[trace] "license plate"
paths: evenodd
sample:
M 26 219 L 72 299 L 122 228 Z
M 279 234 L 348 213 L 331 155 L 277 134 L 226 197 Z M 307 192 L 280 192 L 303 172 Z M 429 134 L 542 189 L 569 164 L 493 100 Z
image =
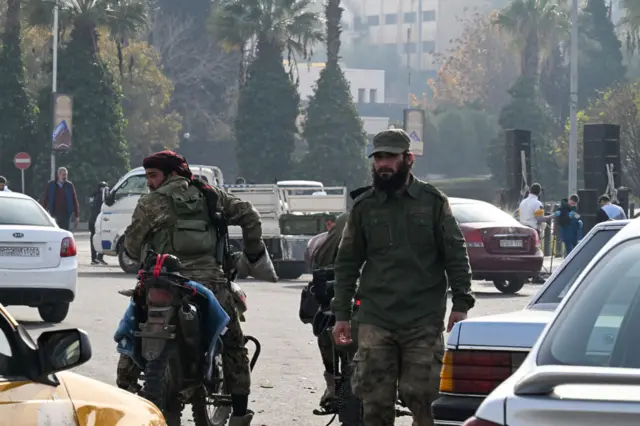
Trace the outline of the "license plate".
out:
M 0 257 L 39 257 L 40 253 L 39 248 L 27 247 L 0 247 Z
M 522 248 L 523 246 L 523 241 L 521 240 L 500 240 L 500 247 L 507 248 Z

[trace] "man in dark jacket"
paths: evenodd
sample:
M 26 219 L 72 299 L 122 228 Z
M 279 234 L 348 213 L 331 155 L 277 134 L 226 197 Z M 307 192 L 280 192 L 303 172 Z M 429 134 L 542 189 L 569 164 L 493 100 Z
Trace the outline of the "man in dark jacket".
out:
M 91 209 L 89 221 L 91 256 L 91 264 L 96 265 L 100 264 L 107 265 L 103 258 L 104 255 L 97 253 L 93 243 L 93 238 L 96 231 L 96 220 L 101 211 L 101 207 L 104 201 L 105 193 L 107 186 L 106 182 L 100 182 L 95 192 L 90 196 L 90 207 Z
M 59 227 L 66 230 L 70 230 L 70 226 L 71 216 L 74 215 L 74 222 L 77 227 L 79 220 L 79 205 L 74 185 L 68 179 L 68 171 L 64 166 L 58 169 L 57 179 L 49 182 L 45 191 L 42 203 L 43 206 L 56 221 Z

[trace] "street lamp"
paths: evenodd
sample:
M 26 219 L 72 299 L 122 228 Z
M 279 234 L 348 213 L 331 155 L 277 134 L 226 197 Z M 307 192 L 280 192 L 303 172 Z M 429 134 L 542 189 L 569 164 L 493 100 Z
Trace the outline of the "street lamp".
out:
M 52 93 L 54 96 L 57 91 L 57 63 L 58 43 L 59 21 L 59 12 L 58 1 L 56 0 L 54 4 L 53 29 L 53 47 L 52 70 Z M 56 170 L 55 172 L 56 163 L 55 152 L 52 148 L 51 155 L 51 179 L 55 181 L 56 175 Z M 52 143 L 51 140 L 48 142 Z
M 578 0 L 572 0 L 571 17 L 571 23 L 572 27 L 571 36 L 570 80 L 570 134 L 568 152 L 568 195 L 577 193 L 577 165 L 578 161 L 577 154 L 577 140 L 578 134 L 577 130 L 578 76 Z

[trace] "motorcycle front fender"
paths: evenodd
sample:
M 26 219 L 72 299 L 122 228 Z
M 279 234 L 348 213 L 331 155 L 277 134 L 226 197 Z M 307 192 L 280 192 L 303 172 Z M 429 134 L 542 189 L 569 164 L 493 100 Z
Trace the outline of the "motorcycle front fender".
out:
M 174 308 L 170 306 L 161 308 L 149 307 L 147 322 L 140 325 L 141 349 L 143 358 L 148 361 L 152 361 L 160 357 L 168 341 L 176 338 L 175 331 L 175 326 L 169 325 L 174 313 Z

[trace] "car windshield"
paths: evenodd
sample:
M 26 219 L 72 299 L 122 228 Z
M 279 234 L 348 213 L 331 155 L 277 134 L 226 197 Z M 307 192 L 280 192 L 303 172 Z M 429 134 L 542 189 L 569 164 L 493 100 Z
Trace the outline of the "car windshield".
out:
M 640 321 L 640 239 L 636 238 L 618 245 L 609 251 L 587 274 L 558 314 L 541 345 L 537 360 L 539 365 L 565 365 L 640 368 L 640 341 L 637 337 L 637 325 Z
M 596 232 L 579 247 L 574 255 L 566 261 L 561 270 L 555 277 L 551 283 L 540 296 L 535 304 L 543 303 L 558 304 L 567 293 L 578 276 L 606 243 L 620 230 L 618 229 L 602 229 Z
M 513 221 L 516 220 L 503 211 L 492 205 L 483 203 L 452 203 L 451 205 L 452 211 L 458 223 L 469 223 L 490 222 Z
M 0 225 L 14 225 L 33 226 L 54 227 L 53 223 L 46 213 L 40 208 L 36 201 L 28 198 L 3 197 L 0 202 Z

